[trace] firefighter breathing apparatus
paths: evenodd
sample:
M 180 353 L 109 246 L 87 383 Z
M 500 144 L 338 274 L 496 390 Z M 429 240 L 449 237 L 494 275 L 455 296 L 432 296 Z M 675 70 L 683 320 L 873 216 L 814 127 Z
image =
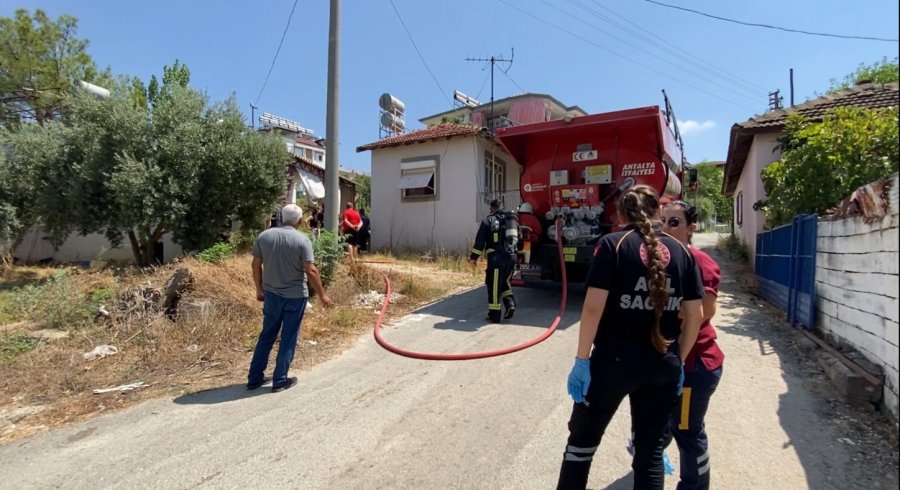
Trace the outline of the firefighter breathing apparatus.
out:
M 408 350 L 396 346 L 387 341 L 382 334 L 382 324 L 383 318 L 389 306 L 392 286 L 388 276 L 381 271 L 377 271 L 381 276 L 385 285 L 385 299 L 374 325 L 374 336 L 377 343 L 390 352 L 406 357 L 418 359 L 450 361 L 455 360 L 472 360 L 499 356 L 519 351 L 535 345 L 549 338 L 557 328 L 565 313 L 567 300 L 567 283 L 565 261 L 560 233 L 562 228 L 557 218 L 556 232 L 557 236 L 557 246 L 561 269 L 561 299 L 558 312 L 552 324 L 540 335 L 530 340 L 504 348 L 480 352 L 464 353 L 431 353 Z

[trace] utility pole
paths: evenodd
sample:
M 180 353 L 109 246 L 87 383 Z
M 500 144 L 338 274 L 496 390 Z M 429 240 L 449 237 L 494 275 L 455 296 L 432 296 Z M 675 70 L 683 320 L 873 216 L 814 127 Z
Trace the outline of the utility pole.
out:
M 494 68 L 496 63 L 500 62 L 509 63 L 504 73 L 511 68 L 514 57 L 514 50 L 511 50 L 511 55 L 510 59 L 492 56 L 489 58 L 466 58 L 465 61 L 476 62 L 491 62 L 491 97 L 488 122 L 487 126 L 491 131 L 492 133 L 497 129 L 492 127 L 494 116 L 493 112 L 494 100 Z
M 250 103 L 251 111 L 251 126 L 254 130 L 255 128 L 255 111 L 258 107 L 252 102 Z
M 782 109 L 782 97 L 780 94 L 780 90 L 778 90 L 769 93 L 769 109 L 772 110 Z
M 338 232 L 338 217 L 340 209 L 339 186 L 339 135 L 338 131 L 339 121 L 339 53 L 340 25 L 340 0 L 330 0 L 330 10 L 329 31 L 326 118 L 326 183 L 325 228 L 334 232 Z
M 790 68 L 789 74 L 790 78 L 790 106 L 793 107 L 794 105 L 794 72 L 793 68 Z

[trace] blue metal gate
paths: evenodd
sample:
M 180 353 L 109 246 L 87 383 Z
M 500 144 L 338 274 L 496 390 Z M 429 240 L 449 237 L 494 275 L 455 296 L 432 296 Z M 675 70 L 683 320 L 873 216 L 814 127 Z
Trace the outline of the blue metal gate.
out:
M 817 215 L 796 215 L 790 225 L 785 225 L 757 235 L 755 262 L 755 271 L 762 295 L 766 300 L 784 310 L 788 315 L 789 322 L 794 325 L 799 323 L 809 330 L 815 328 L 815 270 L 817 223 Z

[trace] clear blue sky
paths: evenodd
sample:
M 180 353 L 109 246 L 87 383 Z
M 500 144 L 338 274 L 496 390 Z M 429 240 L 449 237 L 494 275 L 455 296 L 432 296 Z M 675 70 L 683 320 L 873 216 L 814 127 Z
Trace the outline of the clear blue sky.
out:
M 507 75 L 495 73 L 495 98 L 527 91 L 551 94 L 565 104 L 578 105 L 590 113 L 663 103 L 660 90 L 666 88 L 685 134 L 687 158 L 692 161 L 725 159 L 730 125 L 766 111 L 768 90 L 780 89 L 788 105 L 788 68 L 795 69 L 795 99 L 798 103 L 826 90 L 830 80 L 851 73 L 857 65 L 897 56 L 899 44 L 808 36 L 727 23 L 634 0 L 465 0 L 449 1 L 393 0 L 443 91 L 437 86 L 416 53 L 388 0 L 343 0 L 340 106 L 340 153 L 342 166 L 369 172 L 370 153 L 355 153 L 356 146 L 378 140 L 378 96 L 390 91 L 406 103 L 408 129 L 420 128 L 419 118 L 449 109 L 454 89 L 485 101 L 491 97 L 484 64 L 464 61 L 468 57 L 508 56 L 515 47 L 515 61 Z M 53 18 L 65 12 L 79 18 L 79 36 L 90 40 L 89 52 L 98 64 L 145 80 L 178 57 L 191 68 L 193 86 L 207 91 L 214 100 L 234 94 L 249 120 L 250 102 L 256 100 L 282 33 L 294 0 L 242 1 L 159 0 L 152 2 L 84 0 L 3 1 L 0 15 L 10 16 L 16 7 L 45 9 Z M 261 110 L 292 119 L 325 136 L 328 0 L 300 0 L 270 80 L 258 103 Z M 671 3 L 725 17 L 804 30 L 898 39 L 898 2 L 894 0 L 759 0 L 740 2 L 713 0 L 665 0 Z M 695 66 L 662 50 L 659 46 L 708 63 Z M 649 45 L 634 33 L 652 39 L 657 45 Z M 608 20 L 628 28 L 631 32 L 622 31 Z

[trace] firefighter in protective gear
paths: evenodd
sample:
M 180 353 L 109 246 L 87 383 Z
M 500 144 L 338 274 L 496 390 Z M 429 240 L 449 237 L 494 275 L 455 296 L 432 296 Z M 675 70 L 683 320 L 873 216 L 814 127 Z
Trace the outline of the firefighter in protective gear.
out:
M 488 313 L 484 320 L 499 324 L 501 315 L 501 301 L 505 309 L 504 319 L 509 319 L 513 317 L 516 306 L 510 282 L 515 266 L 518 241 L 518 224 L 514 213 L 507 213 L 502 210 L 498 200 L 491 200 L 490 206 L 491 213 L 484 219 L 480 225 L 470 257 L 473 266 L 480 256 L 485 256 L 487 263 L 485 282 L 488 294 Z

